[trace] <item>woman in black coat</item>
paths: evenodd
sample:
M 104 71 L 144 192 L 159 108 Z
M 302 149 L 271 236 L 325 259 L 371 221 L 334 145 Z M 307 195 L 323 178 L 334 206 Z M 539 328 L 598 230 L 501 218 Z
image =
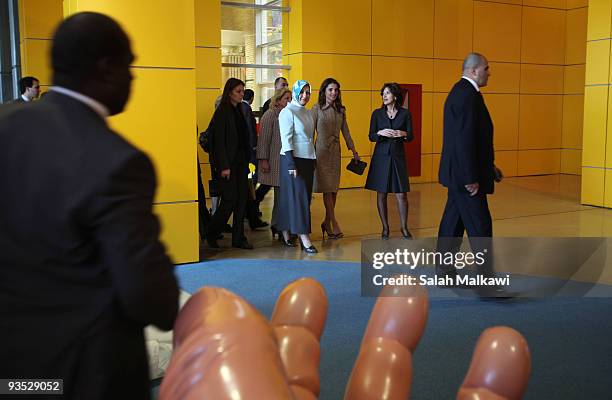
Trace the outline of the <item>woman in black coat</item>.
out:
M 244 231 L 244 218 L 248 192 L 248 167 L 251 151 L 246 121 L 239 106 L 243 98 L 245 85 L 243 81 L 235 78 L 231 78 L 226 82 L 219 107 L 215 111 L 211 123 L 212 129 L 210 149 L 210 160 L 212 173 L 218 182 L 221 200 L 219 206 L 213 216 L 206 235 L 207 241 L 210 247 L 217 248 L 216 239 L 222 231 L 230 217 L 233 213 L 232 238 L 232 246 L 245 249 L 252 249 L 251 244 L 247 241 Z
M 412 237 L 407 225 L 408 206 L 407 193 L 409 189 L 409 184 L 405 158 L 404 143 L 413 140 L 411 115 L 409 110 L 401 107 L 403 100 L 401 89 L 397 83 L 385 83 L 381 90 L 383 103 L 382 107 L 373 111 L 371 118 L 369 137 L 370 141 L 376 143 L 372 157 L 365 188 L 377 192 L 377 206 L 382 225 L 382 239 L 389 239 L 389 233 L 387 198 L 387 193 L 395 193 L 400 217 L 402 236 L 407 239 Z

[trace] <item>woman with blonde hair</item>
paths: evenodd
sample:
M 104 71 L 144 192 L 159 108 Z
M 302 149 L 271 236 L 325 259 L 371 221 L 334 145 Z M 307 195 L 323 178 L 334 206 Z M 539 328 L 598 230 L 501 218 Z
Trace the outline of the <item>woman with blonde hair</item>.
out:
M 281 111 L 291 100 L 291 91 L 287 87 L 276 90 L 270 102 L 271 106 L 263 115 L 260 120 L 260 132 L 257 144 L 258 174 L 258 182 L 263 185 L 267 185 L 274 188 L 274 202 L 271 220 L 271 229 L 273 238 L 278 234 L 279 241 L 285 245 L 291 247 L 296 246 L 292 242 L 286 241 L 276 227 L 278 215 L 279 174 L 281 141 L 279 123 L 279 115 Z

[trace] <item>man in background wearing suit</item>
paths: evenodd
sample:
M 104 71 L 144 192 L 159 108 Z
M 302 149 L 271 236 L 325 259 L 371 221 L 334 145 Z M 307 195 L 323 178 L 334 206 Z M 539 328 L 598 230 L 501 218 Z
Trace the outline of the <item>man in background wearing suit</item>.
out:
M 151 396 L 143 328 L 151 323 L 164 330 L 172 329 L 177 314 L 179 294 L 172 263 L 159 240 L 160 225 L 152 210 L 156 181 L 153 165 L 146 155 L 108 127 L 106 117 L 122 112 L 129 97 L 132 78 L 130 66 L 134 59 L 127 35 L 115 21 L 99 13 L 78 13 L 63 21 L 54 34 L 51 52 L 53 87 L 44 99 L 26 107 L 10 104 L 0 107 L 0 187 L 7 188 L 0 197 L 0 334 L 0 378 L 63 379 L 65 399 L 147 399 Z
M 444 105 L 444 121 L 443 144 L 439 172 L 439 182 L 449 190 L 446 205 L 440 224 L 438 238 L 461 238 L 466 230 L 469 238 L 492 238 L 492 220 L 486 196 L 493 193 L 495 180 L 500 181 L 502 177 L 501 171 L 494 166 L 493 124 L 479 88 L 486 87 L 490 75 L 488 61 L 482 54 L 471 53 L 464 60 L 462 77 L 451 90 Z M 445 271 L 453 274 L 457 271 Z M 487 272 L 492 273 L 491 266 Z
M 30 76 L 20 78 L 19 83 L 20 93 L 20 97 L 13 101 L 19 103 L 26 102 L 30 102 L 39 97 L 40 91 L 40 86 L 39 81 L 37 78 Z

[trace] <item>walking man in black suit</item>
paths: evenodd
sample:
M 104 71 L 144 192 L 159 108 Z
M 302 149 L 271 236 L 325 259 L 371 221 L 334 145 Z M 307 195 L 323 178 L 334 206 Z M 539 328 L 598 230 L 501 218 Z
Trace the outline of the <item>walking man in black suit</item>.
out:
M 11 104 L 0 106 L 0 187 L 6 188 L 0 197 L 0 340 L 0 378 L 64 379 L 64 399 L 147 399 L 151 396 L 143 328 L 151 323 L 164 330 L 172 329 L 178 308 L 178 289 L 171 262 L 159 240 L 160 225 L 152 210 L 156 181 L 153 165 L 147 156 L 109 128 L 105 118 L 122 112 L 129 97 L 132 78 L 130 66 L 134 59 L 128 37 L 114 20 L 99 13 L 78 13 L 66 19 L 54 33 L 51 52 L 53 86 L 46 97 L 28 107 Z
M 439 182 L 449 190 L 446 204 L 439 228 L 438 238 L 461 238 L 466 230 L 469 238 L 492 238 L 492 220 L 486 196 L 494 192 L 494 181 L 501 181 L 502 173 L 494 164 L 493 124 L 480 90 L 487 85 L 490 73 L 487 59 L 481 54 L 471 53 L 464 60 L 462 77 L 451 90 L 444 105 L 444 121 L 443 144 L 439 172 Z M 448 240 L 447 244 L 461 242 Z M 487 272 L 492 274 L 492 268 Z

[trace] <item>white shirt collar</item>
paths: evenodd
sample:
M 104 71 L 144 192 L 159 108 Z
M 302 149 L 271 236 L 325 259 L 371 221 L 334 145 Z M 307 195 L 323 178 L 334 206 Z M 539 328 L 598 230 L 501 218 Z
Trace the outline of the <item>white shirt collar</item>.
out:
M 91 108 L 99 115 L 105 120 L 109 115 L 109 111 L 103 104 L 96 100 L 92 98 L 72 90 L 59 86 L 53 86 L 48 90 L 57 92 L 63 94 L 81 102 L 85 104 Z
M 462 78 L 468 80 L 473 86 L 477 92 L 481 92 L 480 91 L 478 84 L 475 81 L 468 77 L 464 76 L 462 76 Z
M 22 93 L 21 97 L 25 102 L 29 102 L 30 100 L 28 97 L 23 94 Z

